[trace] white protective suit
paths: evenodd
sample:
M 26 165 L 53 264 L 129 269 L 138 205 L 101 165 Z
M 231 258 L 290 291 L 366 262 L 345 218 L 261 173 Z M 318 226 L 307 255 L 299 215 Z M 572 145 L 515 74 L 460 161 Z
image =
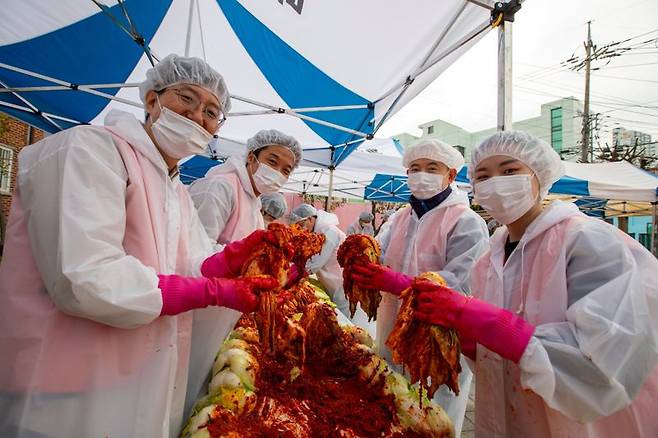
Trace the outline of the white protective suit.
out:
M 227 162 L 208 171 L 206 175 L 192 183 L 189 187 L 189 191 L 198 212 L 199 217 L 206 230 L 209 237 L 220 244 L 226 244 L 243 238 L 255 230 L 264 228 L 264 222 L 261 212 L 261 200 L 254 192 L 245 163 L 245 157 L 230 157 Z
M 320 253 L 312 257 L 307 263 L 306 269 L 317 275 L 318 279 L 326 289 L 333 302 L 336 304 L 338 310 L 349 317 L 349 305 L 344 293 L 343 284 L 342 269 L 338 263 L 337 258 L 337 252 L 338 248 L 346 238 L 345 234 L 337 226 L 339 222 L 336 215 L 318 209 L 315 224 L 313 232 L 325 235 L 326 239 L 324 244 Z
M 170 176 L 166 164 L 139 121 L 131 114 L 112 110 L 105 119 L 107 128 L 83 126 L 63 131 L 25 148 L 19 155 L 18 185 L 10 220 L 11 234 L 0 270 L 0 382 L 0 437 L 150 437 L 178 436 L 183 420 L 183 407 L 189 367 L 192 381 L 205 372 L 189 361 L 192 312 L 172 317 L 160 317 L 162 302 L 157 273 L 198 276 L 200 263 L 212 252 L 212 246 L 177 175 Z
M 374 228 L 370 223 L 362 227 L 359 220 L 358 220 L 351 224 L 350 224 L 346 230 L 346 235 L 361 234 L 369 235 L 370 236 L 374 236 Z
M 476 365 L 476 437 L 532 437 L 541 438 L 564 437 L 658 437 L 658 261 L 636 241 L 603 221 L 585 217 L 574 204 L 555 201 L 527 228 L 518 245 L 505 262 L 504 248 L 508 234 L 506 226 L 497 229 L 491 241 L 491 252 L 482 257 L 473 268 L 472 281 L 473 295 L 498 306 L 521 313 L 536 329 L 518 365 L 478 345 Z
M 389 221 L 391 225 L 388 231 L 381 238 L 382 258 L 385 264 L 397 271 L 413 277 L 428 271 L 436 272 L 443 277 L 450 287 L 466 294 L 470 294 L 470 271 L 473 264 L 488 248 L 488 232 L 484 220 L 476 213 L 470 209 L 467 194 L 453 186 L 452 191 L 444 201 L 419 218 L 410 206 L 400 209 Z M 462 372 L 459 377 L 460 393 L 457 397 L 444 385 L 434 394 L 434 401 L 441 405 L 453 420 L 457 436 L 461 432 L 472 379 L 472 373 L 465 359 L 461 357 Z M 385 343 L 394 325 L 400 305 L 399 299 L 392 294 L 384 293 L 377 315 L 377 329 L 376 344 L 380 355 L 392 364 L 391 353 Z

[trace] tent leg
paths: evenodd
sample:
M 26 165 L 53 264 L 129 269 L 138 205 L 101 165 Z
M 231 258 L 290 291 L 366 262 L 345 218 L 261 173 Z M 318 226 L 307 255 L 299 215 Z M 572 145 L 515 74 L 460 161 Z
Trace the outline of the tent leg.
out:
M 184 56 L 189 56 L 191 40 L 191 32 L 193 17 L 194 8 L 194 4 L 195 0 L 189 0 L 189 5 L 190 3 L 189 10 L 188 21 L 186 37 L 185 49 Z
M 325 206 L 325 211 L 330 212 L 330 208 L 332 203 L 333 181 L 334 175 L 334 167 L 330 165 L 329 170 L 329 180 L 328 193 Z
M 500 131 L 512 129 L 512 23 L 504 20 L 498 27 L 498 93 L 497 116 L 497 129 Z

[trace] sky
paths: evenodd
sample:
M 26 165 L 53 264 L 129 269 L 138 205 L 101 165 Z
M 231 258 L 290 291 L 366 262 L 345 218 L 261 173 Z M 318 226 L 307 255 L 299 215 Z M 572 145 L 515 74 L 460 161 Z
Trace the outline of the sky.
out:
M 574 96 L 582 100 L 584 95 L 584 73 L 577 73 L 562 67 L 561 63 L 574 55 L 584 57 L 587 21 L 592 21 L 592 41 L 599 46 L 616 41 L 634 38 L 623 45 L 636 45 L 650 39 L 658 39 L 658 0 L 526 0 L 517 14 L 513 27 L 513 121 L 539 116 L 540 105 L 563 97 Z M 487 35 L 413 100 L 382 126 L 377 135 L 385 137 L 405 132 L 420 136 L 419 124 L 440 118 L 472 132 L 496 126 L 497 29 Z M 602 112 L 601 142 L 611 142 L 610 129 L 619 126 L 644 132 L 658 139 L 658 44 L 654 42 L 615 58 L 608 64 L 597 61 L 591 65 L 600 69 L 592 72 L 591 87 L 591 111 Z

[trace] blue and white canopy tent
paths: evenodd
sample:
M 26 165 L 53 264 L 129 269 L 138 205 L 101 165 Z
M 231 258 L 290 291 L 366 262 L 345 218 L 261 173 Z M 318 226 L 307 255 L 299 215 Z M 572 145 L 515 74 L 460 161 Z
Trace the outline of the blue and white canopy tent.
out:
M 404 169 L 402 165 L 402 146 L 396 141 L 388 139 L 375 139 L 364 141 L 348 156 L 343 160 L 338 168 L 333 171 L 304 159 L 301 164 L 293 173 L 282 191 L 303 194 L 327 196 L 330 180 L 332 180 L 334 194 L 339 197 L 350 199 L 364 199 L 364 188 L 369 185 L 377 172 L 385 172 L 393 174 L 404 174 Z M 244 144 L 223 138 L 219 138 L 218 142 L 211 144 L 212 158 L 201 156 L 195 156 L 181 162 L 180 167 L 181 180 L 187 184 L 205 175 L 210 168 L 224 162 L 227 158 L 235 156 L 244 156 Z M 308 155 L 308 150 L 304 150 L 304 156 Z
M 101 123 L 109 109 L 119 108 L 143 115 L 136 86 L 152 63 L 172 52 L 202 57 L 224 75 L 234 100 L 233 111 L 221 132 L 222 138 L 241 143 L 261 128 L 275 128 L 297 137 L 306 149 L 306 165 L 327 170 L 330 181 L 334 171 L 364 140 L 373 139 L 379 127 L 491 29 L 502 22 L 504 2 L 496 9 L 492 0 L 419 0 L 412 2 L 372 0 L 335 0 L 331 1 L 279 0 L 59 0 L 56 5 L 44 0 L 5 0 L 0 17 L 0 110 L 52 133 L 80 123 Z M 328 196 L 334 185 L 329 182 Z

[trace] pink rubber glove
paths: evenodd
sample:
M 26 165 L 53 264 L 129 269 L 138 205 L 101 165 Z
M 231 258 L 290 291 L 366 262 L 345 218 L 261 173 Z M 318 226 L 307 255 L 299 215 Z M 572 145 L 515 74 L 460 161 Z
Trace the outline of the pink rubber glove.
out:
M 297 264 L 291 262 L 288 281 L 284 288 L 289 288 L 300 280 L 307 275 L 305 270 L 298 269 Z
M 216 277 L 225 278 L 234 278 L 240 275 L 242 267 L 257 247 L 266 242 L 276 245 L 276 239 L 272 232 L 265 230 L 256 230 L 244 239 L 227 244 L 222 251 L 215 254 L 209 257 L 202 263 L 201 272 L 204 277 L 212 278 Z
M 232 279 L 199 277 L 201 278 L 184 277 L 177 275 L 159 275 L 159 287 L 161 291 L 163 304 L 160 315 L 176 315 L 194 309 L 204 308 L 211 305 L 227 307 L 242 312 L 250 312 L 256 309 L 258 302 L 257 291 L 272 289 L 278 287 L 278 282 L 273 278 L 265 277 Z
M 535 327 L 511 312 L 475 298 L 465 296 L 448 288 L 425 281 L 417 281 L 413 286 L 418 292 L 416 318 L 425 322 L 456 329 L 463 337 L 471 339 L 503 357 L 517 363 L 521 358 L 534 331 Z
M 401 273 L 395 271 L 388 267 L 372 263 L 365 265 L 361 265 L 355 264 L 352 268 L 353 272 L 352 277 L 357 286 L 363 289 L 375 289 L 388 292 L 393 294 L 398 295 L 412 284 L 413 279 Z

